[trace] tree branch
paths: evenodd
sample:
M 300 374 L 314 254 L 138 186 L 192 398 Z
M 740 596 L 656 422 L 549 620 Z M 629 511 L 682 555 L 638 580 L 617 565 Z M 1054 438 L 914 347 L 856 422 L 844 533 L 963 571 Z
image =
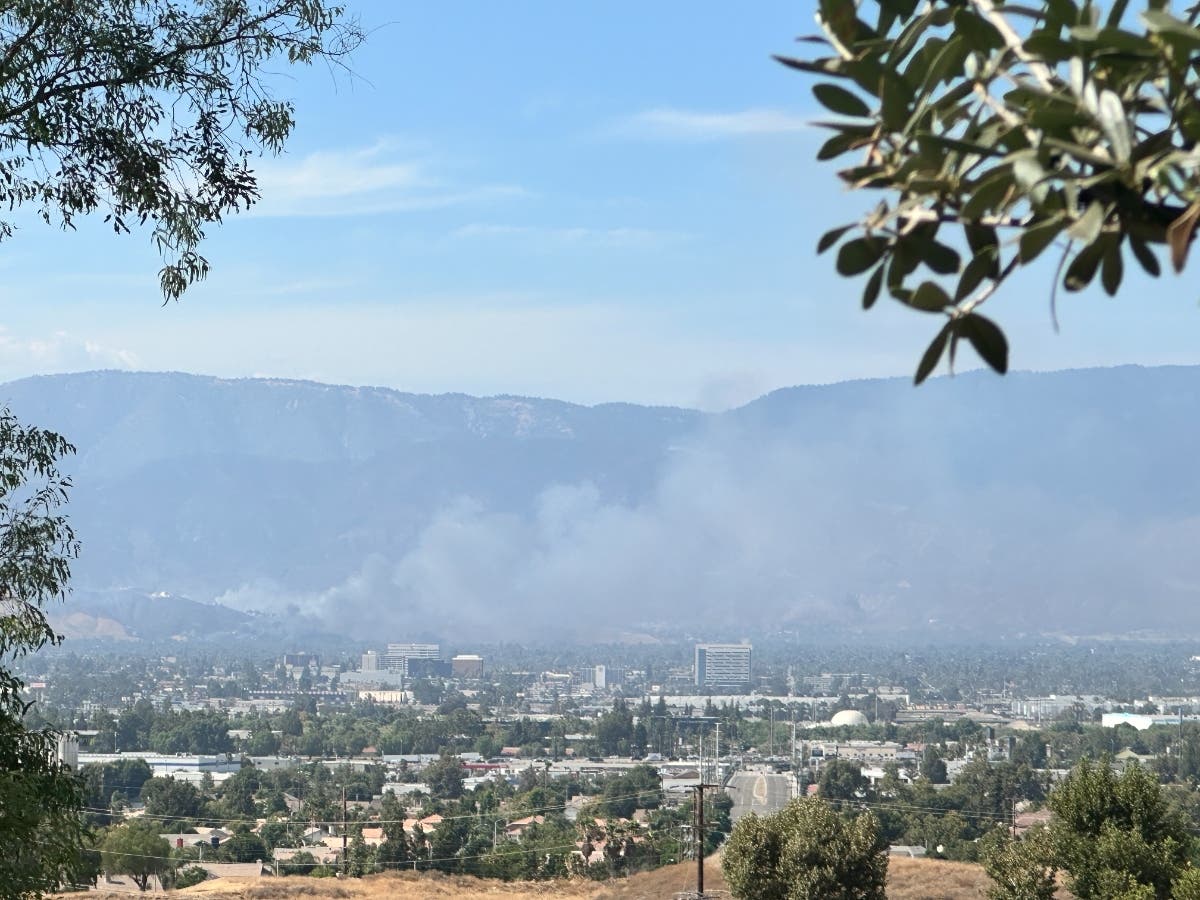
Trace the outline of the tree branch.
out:
M 1020 37 L 1000 12 L 997 11 L 991 0 L 971 0 L 973 6 L 1002 36 L 1008 48 L 1018 60 L 1026 64 L 1044 91 L 1049 93 L 1054 91 L 1054 76 L 1047 66 L 1027 53 Z

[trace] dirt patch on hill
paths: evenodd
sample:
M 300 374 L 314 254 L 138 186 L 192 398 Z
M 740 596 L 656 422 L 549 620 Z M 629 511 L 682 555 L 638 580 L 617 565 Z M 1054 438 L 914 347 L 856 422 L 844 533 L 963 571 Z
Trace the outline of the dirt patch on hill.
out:
M 172 894 L 181 897 L 195 896 L 197 900 L 545 900 L 552 897 L 567 900 L 669 900 L 679 892 L 695 890 L 696 872 L 694 863 L 684 863 L 610 882 L 598 882 L 582 880 L 510 883 L 429 873 L 392 873 L 360 879 L 333 880 L 295 877 L 254 879 L 227 878 L 212 880 Z M 981 866 L 930 860 L 892 859 L 889 866 L 888 900 L 984 900 L 988 881 Z M 727 891 L 718 860 L 712 858 L 705 866 L 705 889 Z M 129 892 L 97 892 L 89 894 L 89 900 L 129 900 Z

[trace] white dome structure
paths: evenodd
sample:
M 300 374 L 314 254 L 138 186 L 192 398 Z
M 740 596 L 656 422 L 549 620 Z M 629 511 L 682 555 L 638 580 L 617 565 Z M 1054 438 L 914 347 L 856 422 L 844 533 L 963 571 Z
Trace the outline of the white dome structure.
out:
M 845 726 L 852 727 L 868 725 L 870 720 L 861 712 L 857 710 L 844 710 L 836 713 L 832 718 L 831 725 L 835 727 L 840 727 Z

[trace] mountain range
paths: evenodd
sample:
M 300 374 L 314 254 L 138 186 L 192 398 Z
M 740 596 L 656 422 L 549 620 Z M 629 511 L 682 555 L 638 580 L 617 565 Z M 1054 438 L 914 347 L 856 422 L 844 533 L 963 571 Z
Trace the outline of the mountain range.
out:
M 383 643 L 421 633 L 493 638 L 650 632 L 687 621 L 698 636 L 767 630 L 958 633 L 1121 632 L 1145 627 L 1200 631 L 1200 480 L 1192 474 L 1200 454 L 1200 367 L 1124 367 L 1006 376 L 974 371 L 913 388 L 907 380 L 877 380 L 781 389 L 723 414 L 615 403 L 591 407 L 535 398 L 412 395 L 392 390 L 269 379 L 222 379 L 177 373 L 96 372 L 29 378 L 0 386 L 0 397 L 20 419 L 59 431 L 76 445 L 70 513 L 84 544 L 67 613 L 114 618 L 133 637 L 145 632 L 147 617 L 130 597 L 170 596 L 228 609 L 172 626 L 194 633 L 252 610 Z

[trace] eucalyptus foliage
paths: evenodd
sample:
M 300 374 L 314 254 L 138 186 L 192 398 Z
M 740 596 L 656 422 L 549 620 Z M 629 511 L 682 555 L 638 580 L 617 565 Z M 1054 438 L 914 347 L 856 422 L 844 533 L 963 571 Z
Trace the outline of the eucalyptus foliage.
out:
M 1161 274 L 1164 258 L 1177 273 L 1184 269 L 1200 213 L 1200 103 L 1196 103 L 1200 74 L 1200 5 L 1179 13 L 1163 0 L 1131 10 L 1129 0 L 1044 0 L 1027 4 L 983 0 L 820 0 L 816 17 L 821 34 L 800 39 L 827 48 L 821 57 L 778 57 L 791 68 L 820 76 L 812 92 L 833 117 L 821 124 L 833 133 L 818 151 L 819 160 L 848 159 L 839 176 L 849 188 L 882 193 L 878 206 L 859 221 L 830 231 L 819 242 L 820 253 L 837 246 L 836 270 L 843 276 L 865 276 L 862 305 L 869 309 L 883 293 L 916 311 L 936 316 L 943 322 L 916 369 L 918 384 L 965 338 L 993 370 L 1007 371 L 1009 346 L 1001 328 L 978 311 L 1014 273 L 1048 251 L 1057 256 L 1054 290 L 1081 291 L 1097 279 L 1110 296 L 1119 290 L 1130 258 L 1152 277 Z
M 250 206 L 260 196 L 251 163 L 256 154 L 281 150 L 294 125 L 292 104 L 273 96 L 262 74 L 266 65 L 308 63 L 321 59 L 338 64 L 360 43 L 361 33 L 338 6 L 315 0 L 14 0 L 0 4 L 0 204 L 10 209 L 33 206 L 45 222 L 73 228 L 77 216 L 100 212 L 118 234 L 145 225 L 164 260 L 159 279 L 165 297 L 176 300 L 190 284 L 206 275 L 209 263 L 197 251 L 207 225 Z M 0 240 L 12 236 L 12 218 L 0 221 Z

